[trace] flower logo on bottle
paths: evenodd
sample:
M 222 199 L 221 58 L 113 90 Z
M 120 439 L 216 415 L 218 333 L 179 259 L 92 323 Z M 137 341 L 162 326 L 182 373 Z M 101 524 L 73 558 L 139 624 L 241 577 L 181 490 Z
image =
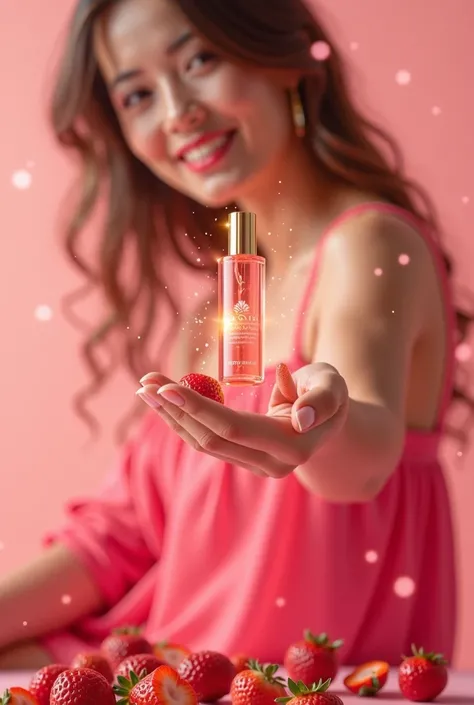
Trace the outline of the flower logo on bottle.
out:
M 246 320 L 246 316 L 250 311 L 250 307 L 244 300 L 240 300 L 234 305 L 233 310 L 236 315 L 237 320 Z

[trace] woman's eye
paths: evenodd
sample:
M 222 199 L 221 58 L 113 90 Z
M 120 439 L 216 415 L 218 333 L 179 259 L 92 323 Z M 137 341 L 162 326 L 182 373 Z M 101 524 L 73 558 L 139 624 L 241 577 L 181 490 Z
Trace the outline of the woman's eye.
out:
M 216 60 L 216 55 L 210 52 L 202 52 L 198 54 L 189 62 L 188 67 L 190 69 L 198 69 L 207 64 Z
M 135 107 L 140 104 L 144 100 L 151 96 L 151 92 L 147 90 L 137 90 L 125 96 L 122 102 L 123 108 L 127 109 Z

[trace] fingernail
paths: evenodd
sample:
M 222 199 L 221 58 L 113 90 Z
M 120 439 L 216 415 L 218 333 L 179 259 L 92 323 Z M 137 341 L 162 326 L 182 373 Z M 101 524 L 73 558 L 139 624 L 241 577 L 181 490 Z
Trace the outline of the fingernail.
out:
M 147 405 L 154 409 L 160 408 L 161 404 L 159 399 L 157 395 L 154 395 L 142 388 L 141 388 L 136 391 L 136 395 L 142 399 Z
M 162 392 L 158 389 L 158 394 L 164 398 L 168 402 L 180 407 L 184 405 L 185 401 L 181 395 L 176 392 L 172 390 L 166 390 Z
M 296 420 L 299 427 L 300 432 L 303 432 L 307 430 L 314 424 L 315 420 L 315 412 L 313 408 L 309 406 L 306 406 L 299 409 L 296 413 Z

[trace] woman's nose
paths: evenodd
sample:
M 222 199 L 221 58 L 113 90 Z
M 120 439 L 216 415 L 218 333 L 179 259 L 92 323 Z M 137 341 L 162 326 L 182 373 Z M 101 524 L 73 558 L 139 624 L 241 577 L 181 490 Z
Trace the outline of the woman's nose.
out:
M 206 111 L 203 105 L 189 96 L 175 88 L 168 87 L 165 93 L 162 90 L 163 120 L 163 128 L 167 133 L 192 132 L 198 130 L 204 122 L 206 118 Z

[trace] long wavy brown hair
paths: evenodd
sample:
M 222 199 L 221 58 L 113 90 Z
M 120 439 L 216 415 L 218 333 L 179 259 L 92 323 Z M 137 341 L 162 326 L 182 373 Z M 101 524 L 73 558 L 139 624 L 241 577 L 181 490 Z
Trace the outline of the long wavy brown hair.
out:
M 78 155 L 81 164 L 80 193 L 67 229 L 65 243 L 68 255 L 85 278 L 85 288 L 68 300 L 69 305 L 94 288 L 103 291 L 110 312 L 98 328 L 86 331 L 82 352 L 91 374 L 90 384 L 77 395 L 77 409 L 94 429 L 95 421 L 88 409 L 88 400 L 106 384 L 118 364 L 125 362 L 135 379 L 150 369 L 150 358 L 156 364 L 164 350 L 150 354 L 154 330 L 164 305 L 175 314 L 181 308 L 165 284 L 161 263 L 171 248 L 185 266 L 200 269 L 207 275 L 214 273 L 216 254 L 224 251 L 226 231 L 215 224 L 225 222 L 228 211 L 217 211 L 200 205 L 165 185 L 133 155 L 126 143 L 95 58 L 93 44 L 94 27 L 100 15 L 118 0 L 80 0 L 74 14 L 52 101 L 52 123 L 59 143 Z M 422 188 L 404 175 L 402 154 L 391 136 L 363 116 L 354 104 L 349 91 L 343 61 L 326 29 L 301 0 L 272 0 L 271 6 L 262 0 L 175 0 L 198 31 L 229 57 L 252 66 L 295 72 L 301 77 L 298 88 L 306 118 L 306 140 L 322 168 L 340 182 L 371 193 L 414 214 L 434 232 L 439 232 L 434 208 Z M 107 204 L 98 257 L 91 263 L 84 253 L 84 228 L 102 201 Z M 310 47 L 319 40 L 331 46 L 330 57 L 322 63 L 313 59 Z M 459 340 L 464 339 L 471 317 L 458 310 Z M 129 257 L 137 264 L 134 280 L 127 280 L 121 274 Z M 198 264 L 186 244 L 192 240 L 202 255 Z M 472 405 L 464 390 L 457 387 L 454 395 Z M 451 273 L 448 256 L 445 263 Z

